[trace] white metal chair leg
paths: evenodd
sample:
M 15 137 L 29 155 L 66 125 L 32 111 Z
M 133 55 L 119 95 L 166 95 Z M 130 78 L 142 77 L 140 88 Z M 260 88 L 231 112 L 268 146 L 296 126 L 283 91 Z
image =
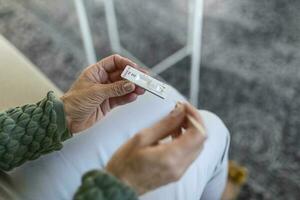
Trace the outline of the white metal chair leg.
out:
M 192 41 L 191 46 L 191 71 L 190 78 L 191 76 L 190 87 L 190 100 L 193 105 L 198 106 L 198 99 L 200 84 L 199 78 L 200 78 L 201 53 L 202 34 L 203 10 L 203 0 L 195 0 L 193 5 L 194 9 L 193 14 L 193 29 L 191 41 Z
M 119 34 L 116 17 L 115 11 L 114 4 L 113 0 L 104 0 L 105 11 L 107 24 L 108 29 L 108 33 L 110 41 L 110 44 L 113 52 L 117 53 L 121 53 L 121 46 L 120 41 Z
M 92 64 L 97 62 L 96 54 L 95 51 L 94 47 L 91 33 L 88 21 L 86 10 L 82 0 L 74 0 L 77 13 L 79 21 L 80 28 L 82 36 L 83 43 L 87 59 L 88 64 Z

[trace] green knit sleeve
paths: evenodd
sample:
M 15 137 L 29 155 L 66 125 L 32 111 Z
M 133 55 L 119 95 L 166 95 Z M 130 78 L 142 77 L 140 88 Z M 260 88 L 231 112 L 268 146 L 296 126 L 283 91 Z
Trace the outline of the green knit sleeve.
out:
M 62 102 L 56 99 L 53 92 L 49 92 L 43 100 L 35 104 L 25 105 L 21 107 L 17 107 L 0 113 L 0 170 L 10 170 L 20 165 L 29 160 L 33 160 L 42 155 L 62 148 L 62 142 L 72 136 L 67 128 L 65 116 Z
M 105 172 L 98 170 L 92 170 L 85 174 L 82 179 L 82 183 L 81 185 L 75 194 L 74 199 L 75 200 L 138 200 L 138 198 L 135 192 L 128 186 L 124 184 L 116 178 L 113 176 Z

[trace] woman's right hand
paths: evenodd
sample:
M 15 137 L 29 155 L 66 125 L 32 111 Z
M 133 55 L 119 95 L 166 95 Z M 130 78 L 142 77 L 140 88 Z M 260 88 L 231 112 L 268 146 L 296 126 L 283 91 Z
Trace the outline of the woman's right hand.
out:
M 164 185 L 178 180 L 184 173 L 190 165 L 197 157 L 201 150 L 204 142 L 206 138 L 187 119 L 187 115 L 191 116 L 203 126 L 202 120 L 197 110 L 189 104 L 179 103 L 173 111 L 167 116 L 149 128 L 142 130 L 120 148 L 112 157 L 107 165 L 106 170 L 134 189 L 140 195 Z M 170 143 L 160 143 L 159 141 L 169 136 L 176 136 Z

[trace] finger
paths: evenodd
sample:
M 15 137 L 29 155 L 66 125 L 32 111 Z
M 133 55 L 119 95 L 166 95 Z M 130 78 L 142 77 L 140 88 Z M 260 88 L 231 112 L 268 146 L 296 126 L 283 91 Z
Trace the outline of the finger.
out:
M 111 109 L 109 100 L 107 98 L 106 101 L 105 99 L 101 105 L 100 103 L 100 107 L 102 111 L 103 115 L 103 116 L 99 115 L 98 114 L 99 117 L 100 118 L 96 120 L 99 120 L 100 119 L 107 114 Z
M 118 81 L 113 83 L 107 84 L 97 85 L 98 88 L 99 86 L 99 91 L 104 98 L 105 99 L 110 98 L 123 96 L 127 94 L 132 93 L 135 89 L 135 85 L 132 83 L 128 81 L 124 80 L 120 81 Z
M 198 154 L 202 148 L 203 144 L 206 139 L 206 136 L 200 133 L 199 130 L 192 125 L 188 126 L 186 130 L 185 130 L 184 134 L 183 134 L 175 140 L 168 144 L 167 151 L 175 152 L 179 152 L 180 155 L 177 155 L 182 158 L 189 156 L 187 155 L 191 155 L 192 156 L 188 159 L 193 159 L 194 157 L 198 155 Z
M 121 76 L 121 74 L 123 70 L 116 70 L 116 71 L 109 73 L 109 79 L 112 81 L 110 82 L 115 82 L 123 79 Z
M 123 72 L 119 70 L 111 73 L 110 74 L 110 81 L 113 82 L 114 82 L 118 81 L 123 80 L 121 76 L 119 75 Z M 142 88 L 136 85 L 136 87 L 134 91 L 134 93 L 138 94 L 136 95 L 141 95 L 145 93 L 145 89 Z
M 115 54 L 101 60 L 100 62 L 103 68 L 108 72 L 112 72 L 116 70 L 122 70 L 128 65 L 132 66 L 136 66 L 136 64 L 130 60 L 126 58 L 119 55 Z
M 189 128 L 191 129 L 186 129 L 184 134 L 183 134 L 171 143 L 169 144 L 171 145 L 173 149 L 177 149 L 181 151 L 183 154 L 183 155 L 197 151 L 201 148 L 206 138 L 197 131 L 197 129 L 195 129 Z
M 185 106 L 187 113 L 188 114 L 189 114 L 200 123 L 202 124 L 200 125 L 204 125 L 202 117 L 200 115 L 198 110 L 190 104 L 188 103 L 183 103 L 184 107 Z
M 202 147 L 204 142 L 206 138 L 206 136 L 200 133 L 198 129 L 190 122 L 185 123 L 189 120 L 184 120 L 186 121 L 183 123 L 185 130 L 184 134 L 183 134 L 175 140 L 174 140 L 169 144 L 168 145 L 168 150 L 166 151 L 180 152 L 182 156 L 186 158 L 187 154 L 196 155 Z M 202 123 L 202 119 L 200 115 L 199 114 L 198 110 L 191 105 L 187 103 L 180 103 L 176 105 L 178 106 L 179 105 L 184 106 L 184 107 L 186 111 L 186 116 L 189 115 L 193 117 L 198 123 Z
M 110 80 L 112 82 L 114 82 L 119 81 L 124 79 L 121 76 L 122 71 L 120 70 L 113 72 L 109 74 Z M 145 93 L 145 89 L 142 88 L 136 85 L 135 91 L 134 92 L 139 95 L 141 95 Z
M 187 115 L 187 120 L 188 126 L 192 126 L 190 127 L 197 129 L 197 131 L 201 134 L 206 137 L 206 132 L 202 125 L 198 122 L 195 120 L 195 118 L 188 114 Z
M 188 103 L 184 103 L 185 108 L 186 106 L 187 118 L 187 126 L 192 128 L 196 128 L 200 134 L 204 134 L 202 135 L 206 136 L 206 131 L 204 125 L 203 120 L 200 115 L 198 110 L 190 104 Z
M 95 83 L 106 83 L 109 78 L 108 74 L 105 69 L 101 66 L 101 61 L 95 64 L 91 65 L 84 70 L 83 74 Z
M 177 106 L 171 113 L 155 124 L 151 127 L 143 130 L 142 132 L 141 130 L 141 138 L 143 138 L 142 144 L 140 145 L 150 145 L 157 142 L 163 138 L 164 138 L 170 135 L 181 126 L 185 118 L 185 110 L 183 106 Z
M 131 93 L 124 96 L 120 97 L 115 97 L 110 99 L 110 108 L 112 109 L 118 106 L 122 105 L 135 101 L 137 99 L 138 95 L 134 93 Z
M 124 79 L 121 76 L 122 70 L 118 70 L 116 71 L 115 71 L 111 73 L 109 73 L 109 78 L 111 82 L 114 82 L 119 81 Z M 136 85 L 136 88 L 134 92 L 139 95 L 141 95 L 145 93 L 145 89 L 142 88 Z
M 106 71 L 109 72 L 114 72 L 116 70 L 121 70 L 120 75 L 125 68 L 128 65 L 146 74 L 149 74 L 148 70 L 139 66 L 131 60 L 127 58 L 123 57 L 119 55 L 111 55 L 113 56 L 108 57 L 108 63 L 111 63 L 111 59 L 113 58 L 113 63 L 114 61 L 115 67 L 116 68 L 111 68 L 110 65 L 103 65 L 104 69 L 108 70 Z M 106 64 L 107 63 L 105 62 L 102 63 Z M 109 57 L 113 57 L 112 58 L 111 58 Z M 104 59 L 103 61 L 105 61 Z
M 146 74 L 149 74 L 148 70 L 139 66 L 136 66 L 135 68 L 142 72 Z
M 167 160 L 172 161 L 171 163 L 172 165 L 176 165 L 177 171 L 177 175 L 178 173 L 180 178 L 192 163 L 199 155 L 203 148 L 203 142 L 199 142 L 198 138 L 192 137 L 190 136 L 193 135 L 197 135 L 194 133 L 192 133 L 193 129 L 187 131 L 186 132 L 170 142 L 171 143 L 160 144 L 156 146 L 153 146 L 149 148 L 155 155 L 162 157 L 161 161 L 162 160 Z M 200 136 L 198 133 L 198 137 Z
M 138 95 L 143 95 L 145 93 L 145 89 L 142 88 L 138 86 L 137 85 L 134 92 Z
M 148 152 L 151 152 L 155 157 L 159 157 L 161 161 L 165 163 L 168 166 L 176 166 L 176 174 L 177 178 L 181 177 L 188 168 L 192 163 L 199 155 L 203 148 L 203 142 L 199 142 L 198 138 L 190 136 L 194 136 L 198 135 L 197 137 L 201 136 L 201 135 L 194 133 L 195 129 L 191 129 L 182 134 L 168 143 L 164 143 L 149 147 L 147 147 Z
M 180 127 L 172 133 L 172 139 L 176 139 L 177 138 L 181 135 L 182 135 L 183 131 L 183 129 L 184 128 Z

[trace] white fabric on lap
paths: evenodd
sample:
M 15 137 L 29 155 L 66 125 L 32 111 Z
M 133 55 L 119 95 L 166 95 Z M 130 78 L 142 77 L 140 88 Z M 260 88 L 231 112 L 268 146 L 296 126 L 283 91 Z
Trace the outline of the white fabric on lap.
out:
M 146 93 L 135 102 L 115 109 L 111 112 L 101 121 L 91 128 L 65 142 L 64 147 L 61 151 L 52 153 L 32 162 L 29 162 L 16 169 L 9 174 L 14 184 L 14 188 L 22 199 L 31 200 L 50 200 L 71 199 L 76 190 L 80 184 L 82 175 L 89 170 L 103 168 L 113 154 L 120 146 L 141 129 L 150 126 L 162 118 L 174 108 L 174 103 L 163 100 L 151 94 Z M 199 200 L 203 193 L 206 199 L 219 199 L 225 184 L 227 169 L 227 154 L 229 142 L 229 136 L 226 128 L 220 119 L 210 112 L 204 111 L 200 111 L 205 123 L 208 133 L 208 137 L 203 150 L 200 155 L 178 182 L 167 185 L 142 196 L 141 200 Z M 172 99 L 180 101 L 184 101 L 184 99 L 175 89 L 172 93 Z M 214 194 L 210 194 L 212 190 Z

